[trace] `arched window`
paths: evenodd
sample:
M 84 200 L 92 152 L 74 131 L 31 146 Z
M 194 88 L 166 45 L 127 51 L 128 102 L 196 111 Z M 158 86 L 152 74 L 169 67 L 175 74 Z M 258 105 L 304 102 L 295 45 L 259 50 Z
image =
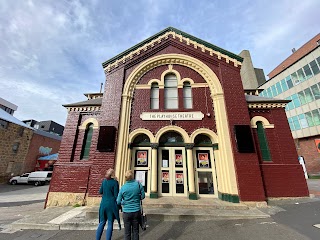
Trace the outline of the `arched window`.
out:
M 187 109 L 191 109 L 192 107 L 192 91 L 191 86 L 189 82 L 184 82 L 183 89 L 183 96 L 184 108 Z
M 178 109 L 178 96 L 177 79 L 176 75 L 172 74 L 167 74 L 164 79 L 164 108 L 167 109 Z
M 132 143 L 132 146 L 150 146 L 150 138 L 145 134 L 141 134 L 136 137 L 134 139 Z
M 81 155 L 81 159 L 87 159 L 89 158 L 89 154 L 90 150 L 91 142 L 93 131 L 93 123 L 91 123 L 87 125 L 87 127 L 85 131 L 82 147 Z
M 262 160 L 265 161 L 271 161 L 271 158 L 270 153 L 266 136 L 265 131 L 265 130 L 261 121 L 259 121 L 255 124 L 257 124 L 257 131 L 259 143 L 260 148 L 262 156 Z
M 150 103 L 151 109 L 159 109 L 159 87 L 157 83 L 152 83 L 151 90 L 151 96 Z

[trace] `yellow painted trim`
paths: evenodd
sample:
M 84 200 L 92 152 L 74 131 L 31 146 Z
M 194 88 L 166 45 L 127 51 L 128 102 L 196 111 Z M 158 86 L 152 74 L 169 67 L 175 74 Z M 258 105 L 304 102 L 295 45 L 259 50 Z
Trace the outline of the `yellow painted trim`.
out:
M 82 125 L 77 129 L 82 130 L 86 130 L 87 126 L 89 123 L 93 123 L 93 129 L 97 129 L 99 128 L 99 124 L 97 120 L 94 118 L 90 118 L 86 120 L 82 123 Z
M 148 136 L 150 140 L 150 143 L 154 143 L 155 142 L 155 138 L 151 132 L 147 129 L 141 128 L 137 129 L 136 129 L 129 134 L 129 141 L 130 143 L 133 142 L 134 138 L 141 134 L 144 134 Z
M 135 89 L 151 89 L 151 87 L 147 84 L 142 84 L 141 85 L 137 85 L 136 84 Z
M 164 83 L 162 82 L 160 81 L 162 80 L 156 79 L 153 79 L 149 80 L 147 84 L 149 87 L 150 89 L 151 87 L 154 82 L 158 83 L 159 88 L 162 87 L 164 87 Z
M 199 74 L 206 82 L 210 90 L 210 95 L 213 101 L 213 108 L 215 112 L 215 116 L 219 146 L 219 150 L 214 152 L 217 160 L 217 175 L 219 179 L 218 191 L 230 194 L 238 194 L 238 187 L 236 179 L 232 144 L 226 111 L 224 95 L 220 82 L 216 74 L 205 64 L 201 61 L 190 56 L 179 54 L 163 54 L 148 59 L 143 62 L 133 70 L 126 80 L 123 90 L 121 106 L 121 110 L 118 137 L 118 144 L 116 156 L 116 164 L 115 168 L 120 184 L 124 182 L 124 174 L 130 167 L 127 160 L 130 158 L 130 149 L 128 149 L 132 98 L 134 91 L 136 85 L 142 76 L 149 71 L 159 66 L 168 65 L 178 65 L 185 66 L 199 73 Z M 173 130 L 181 133 L 186 143 L 191 143 L 189 136 L 183 129 L 173 128 L 167 126 L 158 132 L 156 136 L 156 142 L 165 131 Z
M 192 143 L 194 143 L 194 141 L 197 135 L 201 134 L 208 135 L 206 136 L 210 137 L 210 139 L 213 145 L 213 143 L 218 143 L 218 137 L 216 133 L 208 129 L 204 128 L 201 128 L 196 130 L 191 134 L 190 138 Z
M 274 128 L 274 124 L 270 124 L 268 120 L 265 118 L 261 116 L 256 116 L 252 118 L 250 122 L 251 124 L 251 128 L 257 128 L 257 122 L 260 121 L 262 122 L 264 128 Z
M 193 80 L 190 78 L 184 78 L 181 80 L 181 84 L 183 87 L 184 82 L 190 82 L 191 87 L 193 87 L 191 86 L 195 84 Z
M 208 87 L 210 86 L 206 83 L 194 83 L 194 84 L 190 86 L 193 88 L 197 88 L 204 87 L 202 88 L 207 87 Z
M 191 143 L 190 140 L 190 138 L 186 131 L 182 128 L 177 126 L 173 126 L 169 125 L 171 126 L 166 126 L 162 128 L 156 133 L 155 138 L 155 142 L 158 143 L 160 139 L 161 136 L 165 133 L 170 131 L 174 131 L 180 133 L 183 138 L 185 144 L 186 143 Z

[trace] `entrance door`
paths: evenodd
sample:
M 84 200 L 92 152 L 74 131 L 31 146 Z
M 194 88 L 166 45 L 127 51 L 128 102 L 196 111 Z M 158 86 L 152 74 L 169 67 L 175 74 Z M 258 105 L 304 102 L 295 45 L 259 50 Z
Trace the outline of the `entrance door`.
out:
M 216 176 L 214 156 L 212 148 L 200 147 L 195 147 L 194 149 L 193 147 L 194 155 L 195 176 L 197 188 L 197 192 L 200 197 L 218 197 L 217 184 L 217 180 Z
M 141 183 L 147 196 L 149 196 L 150 192 L 150 177 L 151 157 L 151 149 L 147 147 L 136 147 L 132 149 L 132 168 L 130 168 L 134 170 L 134 175 L 135 179 Z
M 158 182 L 159 196 L 187 196 L 187 181 L 186 166 L 186 162 L 185 147 L 162 147 L 158 149 L 158 155 L 159 153 L 158 159 L 159 163 L 158 164 L 159 167 L 158 172 L 159 173 Z

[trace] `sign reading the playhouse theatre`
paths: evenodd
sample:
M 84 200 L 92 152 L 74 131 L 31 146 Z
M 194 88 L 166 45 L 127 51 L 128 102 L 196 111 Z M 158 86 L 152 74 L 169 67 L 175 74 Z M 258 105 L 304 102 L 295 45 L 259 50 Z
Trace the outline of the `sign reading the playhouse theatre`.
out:
M 143 120 L 202 120 L 204 116 L 205 115 L 201 112 L 145 112 L 141 114 L 140 117 Z

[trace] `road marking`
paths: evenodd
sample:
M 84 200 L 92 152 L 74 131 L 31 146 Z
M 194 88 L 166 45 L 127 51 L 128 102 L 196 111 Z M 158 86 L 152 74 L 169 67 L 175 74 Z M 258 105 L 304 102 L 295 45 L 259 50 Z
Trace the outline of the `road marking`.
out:
M 278 224 L 275 222 L 261 222 L 258 224 Z
M 312 226 L 315 226 L 313 227 L 320 228 L 320 224 L 316 224 Z
M 23 231 L 21 229 L 17 229 L 7 228 L 5 229 L 3 229 L 0 233 L 5 233 L 12 234 L 19 231 Z
M 69 219 L 74 217 L 82 212 L 83 212 L 83 210 L 87 207 L 79 207 L 75 208 L 67 212 L 52 220 L 47 223 L 56 224 L 60 224 L 65 221 Z

